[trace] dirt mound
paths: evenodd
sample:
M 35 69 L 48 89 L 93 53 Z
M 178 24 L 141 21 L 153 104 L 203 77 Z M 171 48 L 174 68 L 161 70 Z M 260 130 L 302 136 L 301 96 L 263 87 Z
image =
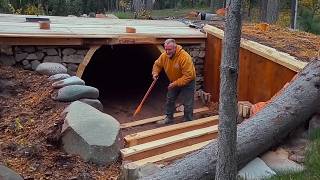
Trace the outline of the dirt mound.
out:
M 274 48 L 278 50 L 289 54 L 295 57 L 299 60 L 308 62 L 312 59 L 320 55 L 320 36 L 305 32 L 301 31 L 295 31 L 288 28 L 284 28 L 279 26 L 274 25 L 270 25 L 267 31 L 262 31 L 256 28 L 255 24 L 244 24 L 242 28 L 242 37 L 246 39 L 254 41 L 270 47 Z M 208 24 L 224 29 L 224 22 L 212 22 Z
M 6 165 L 22 175 L 25 179 L 72 179 L 81 178 L 106 179 L 116 179 L 119 174 L 120 161 L 109 166 L 105 167 L 100 167 L 84 162 L 77 156 L 71 156 L 64 153 L 60 148 L 59 131 L 64 119 L 59 115 L 68 104 L 54 101 L 50 98 L 53 91 L 51 84 L 47 79 L 47 76 L 43 76 L 31 71 L 26 71 L 19 68 L 0 66 L 0 137 L 0 163 Z

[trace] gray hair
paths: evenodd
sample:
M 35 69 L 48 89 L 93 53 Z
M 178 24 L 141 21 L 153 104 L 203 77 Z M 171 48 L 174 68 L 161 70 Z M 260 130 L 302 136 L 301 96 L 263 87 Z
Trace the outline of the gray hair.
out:
M 165 40 L 164 44 L 167 45 L 171 43 L 175 46 L 176 46 L 176 41 L 173 39 L 168 39 L 166 40 Z

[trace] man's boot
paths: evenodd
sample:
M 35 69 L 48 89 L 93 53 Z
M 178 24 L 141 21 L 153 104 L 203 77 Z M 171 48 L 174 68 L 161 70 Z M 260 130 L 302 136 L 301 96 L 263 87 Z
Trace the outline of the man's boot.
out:
M 173 123 L 173 117 L 167 116 L 162 120 L 158 121 L 157 120 L 157 124 L 162 124 L 162 125 L 166 124 L 170 124 Z

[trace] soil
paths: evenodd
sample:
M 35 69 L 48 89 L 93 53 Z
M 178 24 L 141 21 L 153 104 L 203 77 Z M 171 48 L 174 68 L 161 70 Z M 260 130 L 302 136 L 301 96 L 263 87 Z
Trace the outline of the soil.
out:
M 86 163 L 76 156 L 69 156 L 60 149 L 59 133 L 63 120 L 60 115 L 63 110 L 68 104 L 54 101 L 50 98 L 53 91 L 51 84 L 47 79 L 47 76 L 38 75 L 37 73 L 20 69 L 16 67 L 10 67 L 0 66 L 0 110 L 1 114 L 0 127 L 0 162 L 16 171 L 26 179 L 73 179 L 86 177 L 90 179 L 117 179 L 120 172 L 120 160 L 109 166 L 99 167 L 89 163 Z
M 83 161 L 80 157 L 66 154 L 61 148 L 61 143 L 59 135 L 64 118 L 60 116 L 61 113 L 69 103 L 58 102 L 51 99 L 52 94 L 56 93 L 47 79 L 47 76 L 37 74 L 36 72 L 24 70 L 18 67 L 0 66 L 0 108 L 0 131 L 4 133 L 0 133 L 0 163 L 4 164 L 20 174 L 24 179 L 73 179 L 87 177 L 94 179 L 117 179 L 120 174 L 121 159 L 109 166 L 104 166 L 100 167 Z M 143 94 L 135 94 L 130 97 L 122 97 L 116 94 L 112 94 L 112 98 L 103 97 L 99 99 L 104 103 L 104 112 L 109 114 L 116 118 L 121 123 L 162 115 L 164 108 L 166 83 L 158 83 L 143 107 L 141 111 L 136 117 L 132 117 L 133 112 L 143 96 Z M 133 127 L 122 130 L 122 137 L 129 134 L 159 127 L 161 126 L 155 123 L 142 126 Z M 217 104 L 213 102 L 210 106 L 212 111 L 195 114 L 195 119 L 217 114 Z M 202 102 L 196 101 L 195 108 L 203 107 Z M 183 117 L 176 119 L 175 123 L 183 122 Z M 181 102 L 178 98 L 178 103 Z
M 274 25 L 269 25 L 268 31 L 262 31 L 254 24 L 243 23 L 242 32 L 242 37 L 246 39 L 254 41 L 273 48 L 291 55 L 302 61 L 309 62 L 313 58 L 320 57 L 320 36 L 313 34 L 305 32 L 299 31 L 295 31 L 291 29 L 278 26 Z M 220 22 L 208 22 L 208 24 L 215 26 L 221 29 L 224 29 L 224 22 Z

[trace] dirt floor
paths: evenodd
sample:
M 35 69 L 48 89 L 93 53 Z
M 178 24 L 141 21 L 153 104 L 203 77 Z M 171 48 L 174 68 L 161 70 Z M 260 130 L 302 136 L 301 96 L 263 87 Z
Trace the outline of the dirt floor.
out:
M 161 82 L 158 82 L 152 90 L 150 94 L 146 100 L 140 112 L 134 117 L 132 116 L 143 97 L 145 92 L 147 91 L 148 87 L 141 87 L 141 89 L 146 89 L 142 91 L 141 90 L 137 93 L 129 94 L 122 94 L 124 93 L 117 94 L 116 92 L 112 93 L 112 96 L 104 96 L 100 97 L 101 102 L 103 102 L 104 106 L 104 112 L 114 117 L 121 123 L 126 123 L 144 119 L 163 115 L 164 113 L 166 90 L 168 83 L 165 81 Z M 123 137 L 130 134 L 160 127 L 165 126 L 154 123 L 150 123 L 142 126 L 138 126 L 122 129 L 122 135 Z M 203 112 L 194 114 L 194 119 L 197 119 L 214 115 L 218 114 L 217 108 L 218 109 L 217 103 L 212 103 L 210 106 L 210 111 Z M 194 107 L 195 109 L 200 108 L 206 106 L 206 105 L 196 99 Z M 183 117 L 176 117 L 174 123 L 180 123 L 184 121 Z M 181 96 L 177 101 L 176 105 L 177 107 L 182 104 Z M 176 112 L 180 112 L 178 107 Z

